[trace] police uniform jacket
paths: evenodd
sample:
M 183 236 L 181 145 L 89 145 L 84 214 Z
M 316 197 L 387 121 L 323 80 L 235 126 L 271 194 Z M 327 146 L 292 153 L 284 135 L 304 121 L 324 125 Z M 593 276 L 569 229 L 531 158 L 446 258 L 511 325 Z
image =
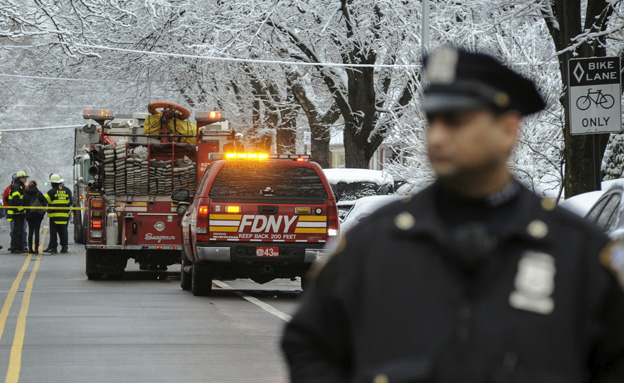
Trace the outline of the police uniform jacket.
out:
M 7 214 L 7 220 L 12 221 L 14 216 L 18 215 L 25 214 L 24 203 L 24 194 L 25 188 L 24 183 L 17 179 L 12 185 L 9 193 L 8 202 L 9 206 L 14 206 L 15 208 L 8 209 Z
M 285 329 L 282 345 L 294 382 L 393 382 L 546 382 L 551 383 L 624 382 L 624 294 L 615 276 L 599 259 L 608 260 L 609 240 L 602 232 L 573 214 L 543 202 L 523 186 L 489 222 L 495 225 L 496 236 L 485 257 L 475 257 L 469 241 L 462 244 L 453 239 L 448 224 L 439 215 L 439 185 L 434 185 L 404 201 L 397 201 L 372 214 L 344 235 L 333 256 L 320 271 L 312 288 L 305 293 L 301 306 Z
M 54 187 L 48 191 L 45 195 L 49 207 L 65 207 L 69 208 L 71 204 L 70 198 L 68 193 L 59 185 Z M 48 209 L 47 213 L 49 218 L 51 222 L 55 224 L 59 224 L 63 225 L 68 223 L 69 219 L 69 209 Z

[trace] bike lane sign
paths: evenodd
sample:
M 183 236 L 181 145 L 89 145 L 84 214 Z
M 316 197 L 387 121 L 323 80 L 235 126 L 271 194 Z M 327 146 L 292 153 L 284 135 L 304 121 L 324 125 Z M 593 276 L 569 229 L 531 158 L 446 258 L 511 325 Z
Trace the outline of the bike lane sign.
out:
M 568 63 L 568 85 L 571 134 L 617 133 L 622 131 L 621 116 L 621 66 L 619 57 L 601 57 L 595 58 L 570 59 Z

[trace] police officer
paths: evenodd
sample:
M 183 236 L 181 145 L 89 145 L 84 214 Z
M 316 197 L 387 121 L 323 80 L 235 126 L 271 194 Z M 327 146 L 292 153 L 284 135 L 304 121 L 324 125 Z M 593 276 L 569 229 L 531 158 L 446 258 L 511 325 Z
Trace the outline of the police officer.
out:
M 26 238 L 23 238 L 25 218 L 24 200 L 25 182 L 28 177 L 25 171 L 20 171 L 16 173 L 16 178 L 11 187 L 8 199 L 8 206 L 13 206 L 7 212 L 7 220 L 13 224 L 11 234 L 11 253 L 22 253 L 28 250 L 24 248 L 23 243 Z
M 624 382 L 624 292 L 618 282 L 624 282 L 624 247 L 612 243 L 599 229 L 531 193 L 511 177 L 506 162 L 518 138 L 522 116 L 540 111 L 545 106 L 533 83 L 487 55 L 444 46 L 425 59 L 425 74 L 428 84 L 421 104 L 430 124 L 427 134 L 428 158 L 438 178 L 433 185 L 407 199 L 393 203 L 370 215 L 344 236 L 304 297 L 300 308 L 286 328 L 282 343 L 293 382 L 464 382 Z
M 66 228 L 69 220 L 69 209 L 49 209 L 47 212 L 50 222 L 50 242 L 49 247 L 45 251 L 51 254 L 57 253 L 57 233 L 60 240 L 61 249 L 61 253 L 68 253 L 68 241 Z M 70 208 L 71 202 L 68 193 L 62 188 L 63 179 L 55 173 L 50 176 L 50 181 L 52 186 L 45 196 L 49 207 L 62 208 Z

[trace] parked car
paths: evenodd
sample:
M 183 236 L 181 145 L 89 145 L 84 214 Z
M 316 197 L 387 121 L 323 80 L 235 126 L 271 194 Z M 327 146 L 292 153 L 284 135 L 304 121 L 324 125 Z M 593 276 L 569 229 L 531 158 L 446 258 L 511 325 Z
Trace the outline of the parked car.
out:
M 579 194 L 564 200 L 559 203 L 559 206 L 571 211 L 584 218 L 595 203 L 605 192 L 601 190 L 599 191 L 595 191 Z
M 355 201 L 351 209 L 347 213 L 340 227 L 343 233 L 349 230 L 359 223 L 364 218 L 385 205 L 404 197 L 405 196 L 393 195 L 378 195 L 374 196 L 363 197 Z
M 618 182 L 614 182 L 610 186 L 594 204 L 586 215 L 586 218 L 597 225 L 613 238 L 624 238 L 624 207 L 622 199 L 624 192 L 624 180 L 618 180 Z
M 379 195 L 386 195 L 394 193 L 393 180 L 391 176 L 379 170 L 360 169 L 348 168 L 333 168 L 323 170 L 327 179 L 330 184 L 335 196 L 338 209 L 339 218 L 343 220 L 347 213 L 352 207 L 355 201 L 363 197 Z
M 609 180 L 601 182 L 601 190 L 579 194 L 564 200 L 559 203 L 559 206 L 563 207 L 583 217 L 585 217 L 589 211 L 599 198 L 611 187 L 611 186 L 623 181 L 618 179 L 616 180 Z

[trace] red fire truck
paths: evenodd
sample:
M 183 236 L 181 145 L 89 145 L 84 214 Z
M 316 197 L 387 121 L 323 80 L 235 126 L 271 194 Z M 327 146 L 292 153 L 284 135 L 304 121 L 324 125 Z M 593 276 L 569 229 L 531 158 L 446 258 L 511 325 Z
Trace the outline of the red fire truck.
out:
M 221 118 L 220 112 L 196 112 L 196 124 L 189 122 L 190 110 L 167 101 L 149 104 L 149 114 L 117 117 L 109 110 L 85 110 L 82 117 L 95 121 L 98 125 L 90 124 L 83 127 L 81 145 L 76 145 L 75 172 L 80 175 L 77 179 L 77 204 L 85 207 L 84 212 L 75 216 L 78 228 L 74 236 L 84 241 L 86 250 L 86 272 L 88 279 L 97 280 L 107 274 L 111 277 L 119 277 L 124 271 L 129 259 L 134 259 L 142 270 L 166 270 L 167 266 L 180 262 L 182 245 L 181 228 L 182 217 L 177 212 L 178 204 L 171 199 L 172 190 L 182 188 L 193 193 L 209 162 L 208 154 L 219 151 L 234 137 L 227 120 Z

